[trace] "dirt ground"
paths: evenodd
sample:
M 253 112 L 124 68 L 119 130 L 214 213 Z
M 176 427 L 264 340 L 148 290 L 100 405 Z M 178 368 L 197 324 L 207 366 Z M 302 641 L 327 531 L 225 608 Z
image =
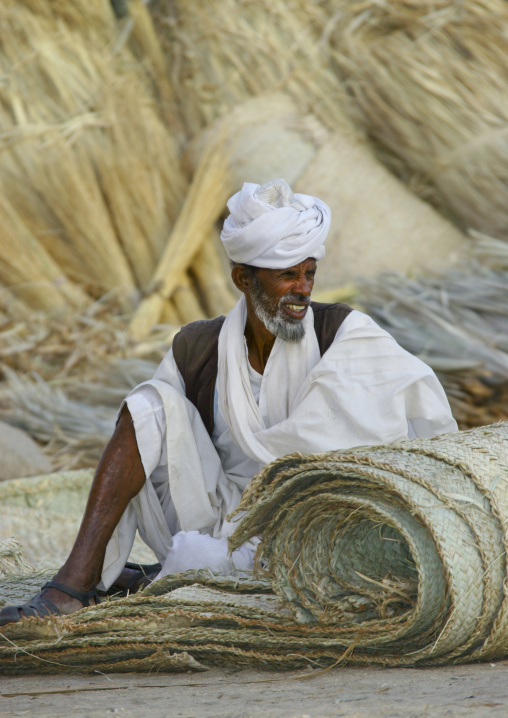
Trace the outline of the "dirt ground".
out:
M 308 670 L 280 673 L 246 670 L 238 671 L 215 669 L 200 674 L 133 674 L 9 677 L 0 678 L 0 717 L 17 716 L 96 718 L 117 714 L 122 718 L 167 718 L 252 718 L 335 718 L 341 716 L 352 718 L 431 718 L 435 716 L 479 718 L 505 718 L 508 714 L 508 661 L 490 664 L 420 669 L 338 668 L 325 672 Z

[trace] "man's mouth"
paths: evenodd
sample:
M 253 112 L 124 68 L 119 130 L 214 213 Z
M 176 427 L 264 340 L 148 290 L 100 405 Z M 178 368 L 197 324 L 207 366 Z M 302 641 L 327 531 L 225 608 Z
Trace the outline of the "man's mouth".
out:
M 296 303 L 293 302 L 289 303 L 283 303 L 282 305 L 287 314 L 294 319 L 300 320 L 304 318 L 309 305 L 308 303 Z

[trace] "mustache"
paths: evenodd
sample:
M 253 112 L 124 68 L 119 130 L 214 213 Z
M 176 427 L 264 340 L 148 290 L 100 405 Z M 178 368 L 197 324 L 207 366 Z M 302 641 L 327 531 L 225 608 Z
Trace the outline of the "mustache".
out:
M 309 307 L 311 301 L 309 297 L 304 295 L 296 294 L 286 294 L 281 298 L 280 303 L 295 303 L 302 304 Z

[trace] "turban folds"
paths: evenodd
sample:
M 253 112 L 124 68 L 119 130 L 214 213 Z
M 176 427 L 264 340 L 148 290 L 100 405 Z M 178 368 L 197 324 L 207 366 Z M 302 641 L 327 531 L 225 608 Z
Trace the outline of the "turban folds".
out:
M 263 268 L 280 269 L 296 265 L 308 258 L 323 259 L 325 252 L 323 244 L 330 228 L 331 218 L 330 208 L 323 201 L 311 196 L 292 192 L 285 180 L 279 179 L 262 185 L 246 182 L 240 191 L 233 195 L 227 203 L 230 214 L 226 219 L 221 234 L 221 239 L 228 257 L 235 262 Z

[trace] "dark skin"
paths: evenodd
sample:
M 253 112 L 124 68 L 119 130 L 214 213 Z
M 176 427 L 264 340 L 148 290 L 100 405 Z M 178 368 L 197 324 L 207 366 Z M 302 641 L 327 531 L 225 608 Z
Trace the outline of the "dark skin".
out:
M 138 449 L 133 424 L 128 408 L 124 405 L 112 437 L 106 448 L 96 471 L 82 522 L 75 543 L 67 560 L 54 577 L 55 581 L 74 589 L 85 591 L 91 590 L 100 580 L 106 547 L 122 515 L 131 499 L 139 493 L 145 482 L 145 475 Z M 256 269 L 256 276 L 275 311 L 280 301 L 281 311 L 294 321 L 303 319 L 307 311 L 316 271 L 316 262 L 312 257 L 299 264 L 284 270 Z M 245 331 L 250 365 L 259 373 L 263 374 L 275 339 L 254 312 L 251 296 L 252 276 L 244 265 L 235 265 L 232 270 L 232 279 L 238 289 L 246 295 L 247 317 Z M 63 614 L 75 612 L 82 607 L 81 602 L 54 588 L 44 591 L 44 596 L 57 605 Z M 115 585 L 121 587 L 133 573 L 125 568 Z

